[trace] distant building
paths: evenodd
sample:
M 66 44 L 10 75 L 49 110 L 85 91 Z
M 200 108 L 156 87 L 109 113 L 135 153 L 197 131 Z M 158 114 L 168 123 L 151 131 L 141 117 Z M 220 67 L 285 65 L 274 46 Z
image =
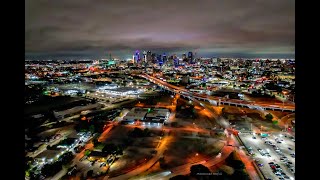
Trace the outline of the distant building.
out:
M 157 58 L 155 53 L 152 53 L 151 55 L 151 59 L 152 63 L 157 63 Z
M 181 80 L 182 83 L 185 84 L 189 84 L 190 82 L 190 78 L 188 74 L 187 76 L 183 76 Z
M 161 55 L 157 55 L 157 64 L 158 62 L 161 67 L 163 63 L 164 63 Z
M 152 62 L 152 60 L 153 60 L 151 51 L 147 51 L 146 57 L 147 61 L 148 62 Z
M 147 62 L 147 52 L 145 51 L 143 51 L 143 61 L 146 62 Z
M 165 53 L 164 53 L 162 57 L 163 63 L 165 64 L 166 63 L 168 59 Z
M 174 60 L 174 66 L 177 67 L 179 66 L 179 60 L 180 59 L 176 58 Z
M 193 58 L 194 60 L 193 53 L 192 52 L 188 52 L 188 59 L 189 63 L 193 63 Z
M 173 59 L 177 59 L 178 58 L 176 54 L 174 54 L 173 57 Z
M 135 63 L 139 63 L 141 59 L 140 57 L 140 53 L 137 49 L 134 55 L 134 61 Z
M 183 54 L 182 55 L 182 60 L 185 61 L 187 60 L 187 57 L 185 53 Z

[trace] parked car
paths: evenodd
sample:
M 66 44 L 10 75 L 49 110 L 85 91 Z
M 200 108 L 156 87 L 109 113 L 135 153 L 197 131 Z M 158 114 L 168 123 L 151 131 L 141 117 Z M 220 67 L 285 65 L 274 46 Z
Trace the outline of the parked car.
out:
M 263 167 L 264 165 L 261 163 L 258 164 L 259 167 Z

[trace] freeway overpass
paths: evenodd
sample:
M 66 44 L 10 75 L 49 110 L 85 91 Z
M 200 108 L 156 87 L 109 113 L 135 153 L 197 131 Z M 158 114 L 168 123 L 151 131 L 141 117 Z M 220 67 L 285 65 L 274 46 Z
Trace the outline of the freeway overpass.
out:
M 232 106 L 248 108 L 252 109 L 265 110 L 269 110 L 287 112 L 295 112 L 295 108 L 294 105 L 290 104 L 273 104 L 258 102 L 250 102 L 242 100 L 228 99 L 224 99 L 222 98 L 205 95 L 200 94 L 192 93 L 185 89 L 180 87 L 175 86 L 148 75 L 144 74 L 140 75 L 138 75 L 158 85 L 165 90 L 173 93 L 177 93 L 181 95 L 183 97 L 190 99 L 195 99 L 201 101 L 207 101 L 214 105 L 220 105 L 220 104 Z

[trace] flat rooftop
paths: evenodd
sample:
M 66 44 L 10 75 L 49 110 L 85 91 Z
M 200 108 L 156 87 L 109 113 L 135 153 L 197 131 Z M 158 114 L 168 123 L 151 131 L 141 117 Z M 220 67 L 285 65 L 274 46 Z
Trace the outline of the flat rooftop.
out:
M 168 109 L 160 109 L 156 108 L 151 111 L 152 112 L 147 113 L 146 117 L 148 118 L 152 118 L 159 117 L 159 118 L 161 117 L 165 118 L 169 116 L 170 113 Z
M 148 108 L 132 108 L 126 115 L 123 119 L 126 120 L 138 119 L 143 120 L 145 117 L 148 111 Z

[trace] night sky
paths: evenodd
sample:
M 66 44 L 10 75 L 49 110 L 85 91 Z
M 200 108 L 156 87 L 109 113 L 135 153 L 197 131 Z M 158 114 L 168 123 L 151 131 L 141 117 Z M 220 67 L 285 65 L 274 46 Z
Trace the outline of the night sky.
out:
M 295 31 L 295 0 L 289 0 L 156 0 L 27 0 L 26 4 L 25 25 L 25 44 L 26 58 L 82 57 L 95 58 L 103 58 L 110 52 L 114 57 L 123 58 L 130 58 L 132 53 L 136 50 L 149 50 L 160 53 L 175 53 L 179 56 L 185 52 L 191 51 L 196 52 L 199 56 L 258 57 L 294 57 Z

